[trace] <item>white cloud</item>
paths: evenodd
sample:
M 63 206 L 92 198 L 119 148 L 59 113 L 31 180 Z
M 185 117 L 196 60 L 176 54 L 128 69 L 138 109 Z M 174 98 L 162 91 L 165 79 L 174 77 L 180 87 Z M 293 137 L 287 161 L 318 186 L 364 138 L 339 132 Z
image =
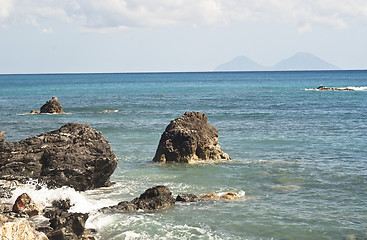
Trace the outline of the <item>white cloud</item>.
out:
M 74 24 L 87 31 L 103 31 L 107 29 L 117 29 L 141 27 L 149 27 L 173 25 L 190 25 L 194 26 L 207 25 L 225 25 L 235 22 L 245 21 L 278 22 L 296 25 L 300 33 L 310 31 L 314 25 L 321 25 L 330 26 L 336 28 L 346 28 L 351 23 L 358 22 L 367 23 L 367 0 L 361 0 L 255 0 L 149 0 L 106 0 L 102 1 L 90 0 L 66 0 L 62 1 L 54 0 L 0 0 L 0 21 L 15 24 L 27 24 L 38 25 L 42 22 L 47 22 L 50 18 Z
M 0 22 L 2 19 L 6 19 L 10 15 L 12 10 L 13 10 L 13 6 L 12 2 L 14 2 L 11 0 L 0 0 Z

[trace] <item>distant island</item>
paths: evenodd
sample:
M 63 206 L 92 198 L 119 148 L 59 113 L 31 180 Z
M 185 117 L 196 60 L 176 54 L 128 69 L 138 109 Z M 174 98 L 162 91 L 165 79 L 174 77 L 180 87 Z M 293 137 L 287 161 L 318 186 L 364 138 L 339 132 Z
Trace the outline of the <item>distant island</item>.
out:
M 300 52 L 288 58 L 283 60 L 272 66 L 265 66 L 261 65 L 250 59 L 244 56 L 239 56 L 230 61 L 220 65 L 215 68 L 215 71 L 276 71 L 299 70 L 339 70 L 339 68 L 321 59 L 310 53 L 304 52 Z

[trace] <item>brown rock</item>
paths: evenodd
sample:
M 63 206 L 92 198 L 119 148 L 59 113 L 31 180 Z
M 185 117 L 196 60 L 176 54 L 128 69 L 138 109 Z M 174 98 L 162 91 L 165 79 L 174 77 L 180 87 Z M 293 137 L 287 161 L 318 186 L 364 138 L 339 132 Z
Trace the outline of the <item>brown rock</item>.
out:
M 232 192 L 228 192 L 220 196 L 220 199 L 223 200 L 234 200 L 239 199 L 239 197 L 236 193 Z
M 58 97 L 53 96 L 51 100 L 47 101 L 40 109 L 40 113 L 51 113 L 64 114 L 64 112 L 58 99 L 56 98 Z
M 23 193 L 17 198 L 13 206 L 12 211 L 18 213 L 25 213 L 29 216 L 33 216 L 38 215 L 41 211 L 34 201 L 33 201 L 27 193 Z
M 117 158 L 114 153 L 109 144 L 103 136 L 101 132 L 97 132 L 86 124 L 79 124 L 69 123 L 54 131 L 46 133 L 17 142 L 5 142 L 3 150 L 0 150 L 0 179 L 25 181 L 30 178 L 39 180 L 48 184 L 48 186 L 54 187 L 69 186 L 81 191 L 110 185 L 109 179 L 117 165 Z
M 215 200 L 213 199 L 217 199 L 220 197 L 216 194 L 210 193 L 209 193 L 199 196 L 200 198 L 205 199 L 210 199 Z
M 164 209 L 172 206 L 175 204 L 175 200 L 173 197 L 171 192 L 168 187 L 162 186 L 156 186 L 146 190 L 143 194 L 141 194 L 139 198 L 136 198 L 130 202 L 136 205 L 138 209 L 145 210 L 151 210 Z
M 192 163 L 201 160 L 211 160 L 216 161 L 225 160 L 229 160 L 230 158 L 228 154 L 222 151 L 218 142 L 218 130 L 207 122 L 207 115 L 199 112 L 186 112 L 184 115 L 170 122 L 165 131 L 162 135 L 153 161 L 158 162 L 169 162 Z

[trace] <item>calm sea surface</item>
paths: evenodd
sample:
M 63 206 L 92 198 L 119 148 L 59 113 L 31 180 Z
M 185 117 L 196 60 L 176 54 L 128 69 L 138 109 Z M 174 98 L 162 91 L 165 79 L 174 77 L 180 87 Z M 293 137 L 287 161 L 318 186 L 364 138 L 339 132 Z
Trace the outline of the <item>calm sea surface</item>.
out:
M 6 131 L 6 141 L 16 141 L 58 128 L 67 122 L 86 123 L 101 132 L 111 144 L 119 160 L 118 166 L 111 179 L 117 183 L 111 187 L 80 193 L 67 188 L 52 190 L 26 188 L 37 200 L 46 202 L 55 197 L 70 197 L 75 205 L 72 210 L 91 213 L 86 226 L 96 228 L 102 239 L 367 239 L 367 71 L 317 71 L 313 72 L 168 73 L 112 74 L 12 75 L 0 75 L 0 130 Z M 161 165 L 151 163 L 161 135 L 170 121 L 182 115 L 186 111 L 199 111 L 208 115 L 208 121 L 219 130 L 219 141 L 222 149 L 232 157 L 233 161 L 217 164 L 181 165 Z M 218 201 L 189 204 L 178 204 L 172 209 L 151 213 L 117 214 L 97 214 L 92 210 L 136 197 L 154 185 L 167 185 L 176 196 L 180 192 L 199 194 L 233 191 L 243 196 L 240 200 L 230 202 Z M 33 109 L 38 110 L 52 95 L 59 98 L 66 115 L 23 115 Z M 321 85 L 332 87 L 354 87 L 357 91 L 308 91 L 303 89 L 315 88 Z

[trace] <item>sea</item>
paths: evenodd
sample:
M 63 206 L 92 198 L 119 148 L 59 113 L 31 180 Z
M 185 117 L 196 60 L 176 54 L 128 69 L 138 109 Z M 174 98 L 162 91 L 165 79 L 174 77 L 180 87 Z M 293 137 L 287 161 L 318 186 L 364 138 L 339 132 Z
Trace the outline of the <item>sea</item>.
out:
M 50 189 L 36 187 L 35 180 L 13 191 L 13 197 L 4 201 L 12 202 L 21 192 L 27 192 L 36 202 L 45 205 L 58 198 L 70 198 L 73 206 L 69 211 L 90 213 L 85 227 L 97 229 L 98 239 L 285 239 L 367 239 L 367 71 L 341 71 L 242 72 L 138 73 L 63 74 L 46 74 L 0 75 L 0 130 L 6 131 L 6 141 L 17 141 L 59 128 L 66 123 L 87 123 L 93 128 L 101 132 L 110 143 L 120 162 L 111 178 L 115 185 L 85 192 L 78 192 L 70 188 Z M 191 164 L 159 164 L 152 161 L 161 136 L 170 121 L 183 115 L 187 111 L 197 111 L 207 114 L 209 123 L 218 129 L 221 148 L 231 156 L 232 161 Z M 237 200 L 229 201 L 216 200 L 193 203 L 178 203 L 172 208 L 155 212 L 119 213 L 100 213 L 98 209 L 136 198 L 147 189 L 157 185 L 166 185 L 175 196 L 180 193 L 190 193 L 197 194 L 235 192 L 241 197 Z M 24 114 L 38 109 L 55 95 L 67 114 Z M 351 88 L 356 91 L 315 91 L 320 85 L 337 88 Z

